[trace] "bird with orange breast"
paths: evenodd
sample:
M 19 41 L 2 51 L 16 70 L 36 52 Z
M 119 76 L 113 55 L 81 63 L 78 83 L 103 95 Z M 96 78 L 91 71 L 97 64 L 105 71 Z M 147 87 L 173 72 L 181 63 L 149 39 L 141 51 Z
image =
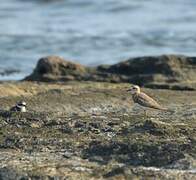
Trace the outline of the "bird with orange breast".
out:
M 152 98 L 146 94 L 142 92 L 141 91 L 139 86 L 135 85 L 133 86 L 129 89 L 126 91 L 131 92 L 133 101 L 141 106 L 154 109 L 166 111 L 169 109 L 163 107 L 157 102 Z M 146 114 L 146 111 L 145 112 Z

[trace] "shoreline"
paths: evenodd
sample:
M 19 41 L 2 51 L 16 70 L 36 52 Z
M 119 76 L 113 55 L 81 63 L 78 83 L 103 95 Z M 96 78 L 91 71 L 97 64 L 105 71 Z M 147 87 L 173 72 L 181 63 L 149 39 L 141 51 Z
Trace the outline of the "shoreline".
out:
M 130 82 L 111 81 L 111 77 L 117 72 L 122 75 L 119 71 L 120 67 L 132 68 L 133 60 L 121 63 L 115 66 L 104 68 L 108 69 L 119 70 L 111 72 L 104 70 L 104 75 L 99 72 L 103 72 L 103 67 L 99 70 L 86 68 L 83 66 L 54 57 L 52 61 L 50 57 L 40 59 L 31 77 L 36 79 L 25 81 L 14 81 L 0 82 L 0 97 L 1 101 L 0 114 L 0 176 L 3 180 L 20 178 L 43 179 L 49 178 L 90 179 L 127 179 L 142 178 L 149 179 L 154 178 L 162 180 L 173 178 L 174 179 L 192 179 L 196 178 L 196 160 L 195 156 L 196 148 L 196 128 L 195 124 L 196 116 L 196 91 L 193 89 L 187 89 L 187 83 L 185 89 L 177 90 L 168 88 L 145 88 L 149 83 L 143 85 L 142 90 L 154 98 L 165 107 L 175 111 L 171 113 L 153 110 L 148 110 L 148 117 L 143 112 L 143 110 L 134 105 L 130 94 L 126 91 L 130 86 Z M 164 62 L 163 66 L 167 65 L 165 62 L 172 66 L 166 66 L 171 71 L 171 75 L 164 78 L 178 78 L 179 87 L 183 87 L 183 81 L 181 72 L 177 76 L 174 72 L 178 72 L 179 68 L 170 64 L 173 60 L 173 55 L 167 61 L 162 59 L 158 62 Z M 27 104 L 27 113 L 9 112 L 10 107 L 20 100 L 24 100 Z M 191 69 L 196 65 L 188 66 L 183 62 L 182 72 L 188 67 Z M 89 73 L 94 75 L 94 81 L 85 78 Z M 193 71 L 189 71 L 184 78 L 188 77 L 189 82 L 192 75 Z M 180 62 L 184 60 L 175 57 L 174 62 Z M 106 78 L 106 81 L 97 82 L 101 77 Z M 155 74 L 144 72 L 154 77 Z M 176 82 L 170 82 L 173 87 Z M 151 83 L 156 82 L 154 78 Z M 132 74 L 127 76 L 131 78 Z M 128 66 L 124 66 L 128 62 Z
M 44 57 L 39 59 L 36 66 L 31 74 L 18 80 L 10 80 L 5 77 L 5 80 L 1 80 L 0 82 L 13 81 L 23 81 L 21 80 L 44 82 L 56 82 L 79 81 L 109 82 L 116 83 L 131 83 L 150 88 L 164 89 L 183 90 L 196 90 L 196 79 L 193 77 L 196 77 L 196 57 L 185 56 L 181 55 L 171 55 L 167 55 L 153 56 L 144 56 L 132 58 L 115 64 L 107 65 L 102 64 L 97 66 L 86 66 L 76 63 L 69 61 L 58 56 L 50 56 Z M 10 74 L 11 71 L 7 70 Z
M 195 121 L 196 113 L 195 109 L 196 95 L 196 91 L 188 91 L 162 90 L 142 88 L 143 91 L 157 99 L 162 105 L 175 110 L 175 114 L 149 110 L 149 116 L 145 116 L 142 110 L 134 107 L 130 95 L 125 91 L 131 84 L 125 83 L 91 82 L 76 82 L 70 81 L 62 83 L 30 82 L 21 81 L 23 82 L 7 83 L 0 84 L 1 96 L 0 127 L 0 153 L 1 157 L 0 170 L 0 174 L 3 180 L 7 178 L 14 179 L 21 177 L 43 179 L 48 177 L 53 178 L 60 178 L 67 177 L 72 179 L 83 178 L 101 179 L 110 178 L 114 179 L 149 178 L 167 179 L 168 176 L 177 179 L 195 178 L 196 174 L 193 170 L 196 168 L 195 151 L 196 136 L 195 131 Z M 27 104 L 27 113 L 22 113 L 8 112 L 9 108 L 22 98 Z

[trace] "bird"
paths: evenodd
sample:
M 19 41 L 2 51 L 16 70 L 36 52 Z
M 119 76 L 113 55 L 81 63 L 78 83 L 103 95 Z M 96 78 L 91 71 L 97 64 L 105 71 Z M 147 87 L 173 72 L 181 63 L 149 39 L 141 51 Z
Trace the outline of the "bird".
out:
M 19 102 L 14 106 L 10 108 L 10 111 L 19 112 L 26 112 L 27 111 L 26 108 L 26 102 L 25 101 L 21 101 Z
M 152 98 L 146 94 L 142 92 L 141 91 L 140 87 L 137 85 L 132 86 L 130 89 L 129 89 L 126 91 L 131 92 L 133 101 L 141 106 L 154 109 L 165 111 L 169 110 L 168 109 L 163 107 L 157 102 Z M 146 114 L 146 111 L 145 112 Z

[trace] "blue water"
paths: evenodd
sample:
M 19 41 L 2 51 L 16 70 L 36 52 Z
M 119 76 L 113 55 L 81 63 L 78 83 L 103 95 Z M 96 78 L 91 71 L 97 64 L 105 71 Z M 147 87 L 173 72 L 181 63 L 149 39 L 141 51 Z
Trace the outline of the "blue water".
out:
M 81 63 L 86 65 L 109 64 L 115 63 L 131 57 L 147 55 L 158 55 L 168 53 L 174 53 L 194 56 L 196 53 L 196 0 L 97 0 L 0 0 L 0 80 L 15 79 L 20 79 L 31 73 L 39 58 L 48 55 L 60 55 L 66 59 Z M 8 76 L 3 73 L 8 70 L 12 70 L 17 72 Z

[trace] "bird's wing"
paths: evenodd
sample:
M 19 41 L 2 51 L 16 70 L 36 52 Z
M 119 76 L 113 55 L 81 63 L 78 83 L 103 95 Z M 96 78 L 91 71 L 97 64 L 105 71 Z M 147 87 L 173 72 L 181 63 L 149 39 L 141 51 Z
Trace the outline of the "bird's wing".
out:
M 163 108 L 153 99 L 144 93 L 139 93 L 137 96 L 137 103 L 143 106 L 157 109 L 165 109 Z
M 10 111 L 16 111 L 16 106 L 14 106 L 10 108 Z

